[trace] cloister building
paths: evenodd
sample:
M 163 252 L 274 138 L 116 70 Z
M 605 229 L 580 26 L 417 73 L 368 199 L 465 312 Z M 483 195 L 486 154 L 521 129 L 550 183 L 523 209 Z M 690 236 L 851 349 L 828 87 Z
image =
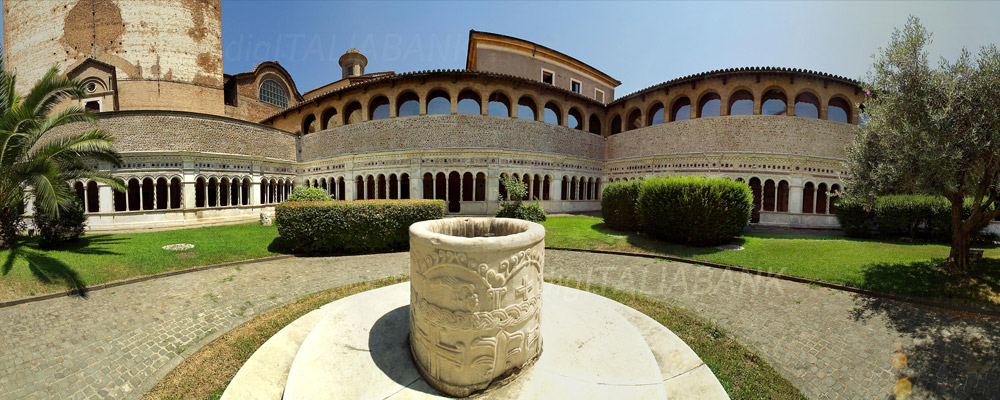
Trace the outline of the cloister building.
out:
M 549 212 L 598 211 L 602 188 L 609 182 L 679 174 L 724 177 L 749 183 L 756 201 L 753 223 L 787 226 L 836 227 L 832 202 L 843 186 L 845 147 L 852 139 L 864 94 L 855 80 L 819 72 L 777 67 L 757 67 L 716 70 L 674 79 L 617 98 L 614 90 L 621 82 L 575 58 L 537 43 L 499 34 L 470 31 L 466 64 L 463 69 L 408 72 L 368 72 L 368 59 L 356 49 L 346 50 L 331 83 L 303 93 L 278 61 L 263 61 L 250 71 L 229 75 L 222 72 L 221 6 L 219 0 L 141 2 L 121 0 L 8 0 L 3 3 L 6 67 L 18 73 L 18 89 L 23 92 L 55 63 L 64 74 L 84 82 L 87 96 L 67 102 L 97 111 L 97 126 L 117 137 L 114 145 L 126 159 L 122 166 L 99 165 L 125 180 L 128 190 L 120 193 L 96 181 L 71 182 L 90 216 L 90 229 L 107 230 L 198 225 L 253 220 L 285 199 L 295 186 L 321 187 L 338 200 L 427 198 L 445 200 L 451 214 L 487 214 L 498 207 L 501 175 L 511 174 L 528 185 L 528 199 L 538 201 Z M 62 127 L 52 135 L 93 127 L 80 124 Z

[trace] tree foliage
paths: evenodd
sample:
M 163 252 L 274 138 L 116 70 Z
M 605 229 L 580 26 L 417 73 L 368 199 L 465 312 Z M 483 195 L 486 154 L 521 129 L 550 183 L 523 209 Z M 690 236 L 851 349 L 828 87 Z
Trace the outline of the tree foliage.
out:
M 32 198 L 36 208 L 55 218 L 59 218 L 60 208 L 67 208 L 76 197 L 65 182 L 75 179 L 90 179 L 108 184 L 117 189 L 125 189 L 120 181 L 112 177 L 109 172 L 97 170 L 92 164 L 102 162 L 120 166 L 121 156 L 111 147 L 112 137 L 97 128 L 80 133 L 57 135 L 48 134 L 54 128 L 74 122 L 92 123 L 95 119 L 94 115 L 81 107 L 71 106 L 54 111 L 56 105 L 72 97 L 81 97 L 84 93 L 81 83 L 60 75 L 57 67 L 51 68 L 23 97 L 15 92 L 16 75 L 5 71 L 0 48 L 0 248 L 9 247 L 18 229 L 27 198 Z
M 926 47 L 931 43 L 931 34 L 912 16 L 904 28 L 894 32 L 888 46 L 875 55 L 872 69 L 865 82 L 869 97 L 864 104 L 864 114 L 856 137 L 847 152 L 849 175 L 847 179 L 852 195 L 865 199 L 892 193 L 918 193 L 944 196 L 950 203 L 953 229 L 951 253 L 948 264 L 958 270 L 968 269 L 970 238 L 1000 213 L 1000 207 L 994 207 L 1000 198 L 1000 90 L 1000 56 L 995 45 L 983 46 L 975 58 L 965 49 L 955 61 L 942 60 L 932 67 Z M 966 197 L 972 200 L 971 214 L 963 218 L 962 208 Z

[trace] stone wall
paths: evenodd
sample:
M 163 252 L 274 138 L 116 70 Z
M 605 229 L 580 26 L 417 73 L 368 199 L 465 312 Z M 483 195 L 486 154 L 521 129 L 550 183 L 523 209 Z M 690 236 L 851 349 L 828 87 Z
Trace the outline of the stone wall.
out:
M 610 136 L 605 147 L 605 160 L 613 160 L 656 155 L 691 153 L 736 152 L 771 154 L 785 154 L 840 159 L 845 159 L 845 147 L 853 138 L 855 125 L 831 121 L 798 117 L 780 116 L 747 115 L 703 118 L 659 124 Z
M 397 150 L 421 149 L 478 148 L 516 150 L 564 155 L 596 160 L 602 159 L 604 138 L 593 134 L 541 122 L 502 117 L 474 115 L 425 115 L 421 116 L 398 117 L 336 127 L 306 135 L 302 139 L 302 160 L 306 161 L 342 155 Z
M 90 57 L 116 67 L 118 81 L 154 81 L 176 83 L 172 86 L 156 87 L 154 91 L 136 85 L 137 101 L 149 99 L 142 94 L 155 94 L 155 98 L 136 105 L 129 103 L 126 97 L 121 98 L 120 109 L 149 109 L 147 104 L 174 97 L 172 108 L 219 114 L 223 112 L 221 90 L 205 91 L 199 88 L 221 89 L 223 76 L 221 26 L 221 8 L 219 0 L 158 0 L 154 2 L 138 0 L 8 0 L 3 2 L 4 34 L 7 69 L 17 69 L 19 77 L 17 90 L 23 93 L 55 63 L 65 73 Z M 188 103 L 178 107 L 177 102 Z
M 119 112 L 99 114 L 100 118 L 96 126 L 116 137 L 114 145 L 119 152 L 129 152 L 174 151 L 228 154 L 292 161 L 296 160 L 296 139 L 294 135 L 261 125 L 223 117 L 191 113 L 142 111 L 144 112 Z M 55 135 L 71 130 L 92 129 L 90 125 L 80 123 L 61 127 L 54 131 Z

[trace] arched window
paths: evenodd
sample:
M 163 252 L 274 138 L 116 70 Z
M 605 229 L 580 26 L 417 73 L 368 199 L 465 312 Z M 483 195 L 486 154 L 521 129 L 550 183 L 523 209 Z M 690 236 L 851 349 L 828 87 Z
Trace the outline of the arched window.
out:
M 518 104 L 518 119 L 535 120 L 536 108 L 534 101 L 526 96 L 519 99 Z
M 715 93 L 708 93 L 703 95 L 699 101 L 698 118 L 704 118 L 720 116 L 721 114 L 721 98 L 719 94 Z
M 847 101 L 842 98 L 835 97 L 830 100 L 828 107 L 827 119 L 833 121 L 848 123 L 850 123 L 850 112 L 849 114 L 850 107 Z
M 410 199 L 410 183 L 409 174 L 404 173 L 399 176 L 399 199 Z
M 765 183 L 763 189 L 763 211 L 775 211 L 776 205 L 776 200 L 777 196 L 775 182 L 769 178 Z
M 419 99 L 416 93 L 408 92 L 401 95 L 397 98 L 397 116 L 401 117 L 406 116 L 414 116 L 419 115 L 420 108 Z
M 777 189 L 777 212 L 788 212 L 789 189 L 789 185 L 787 181 L 783 180 L 779 182 Z
M 786 96 L 781 90 L 773 89 L 764 93 L 762 97 L 762 104 L 761 115 L 785 115 L 787 111 Z
M 434 199 L 434 186 L 433 182 L 434 178 L 433 174 L 429 173 L 425 173 L 423 180 L 423 199 Z
M 284 108 L 288 106 L 288 95 L 280 84 L 274 80 L 268 79 L 262 82 L 259 88 L 258 100 L 270 104 L 277 107 Z
M 525 196 L 524 194 L 523 200 L 530 200 L 532 192 L 531 191 L 531 176 L 527 174 L 524 174 L 522 178 L 522 182 L 525 188 Z
M 650 126 L 658 124 L 662 124 L 664 121 L 665 110 L 663 104 L 657 101 L 649 110 L 647 113 L 648 114 L 647 121 L 647 126 Z
M 750 222 L 755 223 L 759 222 L 759 211 L 761 210 L 762 202 L 762 190 L 761 183 L 759 178 L 754 177 L 750 179 L 748 183 L 751 189 L 753 198 L 753 204 L 751 218 Z
M 145 178 L 142 182 L 141 194 L 142 200 L 142 210 L 150 210 L 155 209 L 154 186 L 154 181 L 150 178 Z
M 589 119 L 589 132 L 594 134 L 601 135 L 601 123 L 600 119 L 596 114 L 592 114 Z
M 377 178 L 376 199 L 387 199 L 387 195 L 386 178 L 384 174 L 379 174 Z
M 572 129 L 582 130 L 583 126 L 583 119 L 582 115 L 578 109 L 574 108 L 570 108 L 568 112 L 567 124 L 566 126 Z
M 465 172 L 462 176 L 462 189 L 461 187 L 462 196 L 461 194 L 462 201 L 474 201 L 474 178 L 472 172 Z
M 818 214 L 826 214 L 828 207 L 828 199 L 827 186 L 825 183 L 821 183 L 817 186 L 816 199 L 816 205 L 815 212 Z
M 476 173 L 475 190 L 475 201 L 486 201 L 486 176 L 483 172 Z
M 807 92 L 803 92 L 796 97 L 794 105 L 794 112 L 795 116 L 810 118 L 819 118 L 819 99 L 814 95 Z
M 610 134 L 612 135 L 620 133 L 622 128 L 621 126 L 622 124 L 621 116 L 619 115 L 615 115 L 617 116 L 614 116 L 611 122 L 610 130 Z
M 427 114 L 450 114 L 451 110 L 450 97 L 444 90 L 434 90 L 428 96 L 426 110 Z
M 473 115 L 481 115 L 481 100 L 479 94 L 471 90 L 465 90 L 460 93 L 458 99 L 457 110 L 458 114 Z
M 378 190 L 376 186 L 375 177 L 372 175 L 368 175 L 366 179 L 365 193 L 366 195 L 365 199 L 369 200 L 378 198 Z
M 671 109 L 670 122 L 685 120 L 690 119 L 691 109 L 691 102 L 689 98 L 685 97 L 681 97 L 675 101 Z
M 728 115 L 753 115 L 754 109 L 754 101 L 753 96 L 748 90 L 740 90 L 731 95 L 729 99 L 728 111 Z
M 249 178 L 243 178 L 240 191 L 241 199 L 241 205 L 249 205 L 250 203 L 249 199 L 250 187 L 251 183 Z
M 558 106 L 553 102 L 549 102 L 545 104 L 544 111 L 544 122 L 550 124 L 561 125 L 561 112 Z
M 161 177 L 156 180 L 156 209 L 168 209 L 168 184 L 166 178 Z
M 214 177 L 209 180 L 207 189 L 207 207 L 217 207 L 219 204 L 219 184 L 217 178 Z
M 94 181 L 90 181 L 87 185 L 87 211 L 92 213 L 100 211 L 99 190 L 97 183 Z
M 345 108 L 344 115 L 344 125 L 348 125 L 363 122 L 362 113 L 361 108 L 362 110 L 361 104 L 356 101 L 351 103 Z
M 337 126 L 339 122 L 336 118 L 337 112 L 335 108 L 331 107 L 323 111 L 322 115 L 321 113 L 320 129 L 323 130 Z
M 510 117 L 510 101 L 506 95 L 497 92 L 490 95 L 488 105 L 488 115 L 495 116 Z
M 378 96 L 372 100 L 369 106 L 369 120 L 375 120 L 389 118 L 389 100 L 384 96 Z
M 547 201 L 551 199 L 550 193 L 551 189 L 551 180 L 550 178 L 548 175 L 544 176 L 542 194 L 542 200 Z
M 206 207 L 206 197 L 205 199 L 206 191 L 206 183 L 204 177 L 200 177 L 196 179 L 195 188 L 195 206 L 200 208 L 202 207 Z
M 365 200 L 365 184 L 364 177 L 359 175 L 355 180 L 355 186 L 356 184 L 355 193 L 355 200 Z
M 812 182 L 808 182 L 804 187 L 803 191 L 802 202 L 802 213 L 814 213 L 815 186 Z
M 316 131 L 316 118 L 314 114 L 309 114 L 303 120 L 301 132 L 304 134 L 312 133 Z
M 626 124 L 625 129 L 626 131 L 641 128 L 641 111 L 638 109 L 633 109 L 628 115 Z

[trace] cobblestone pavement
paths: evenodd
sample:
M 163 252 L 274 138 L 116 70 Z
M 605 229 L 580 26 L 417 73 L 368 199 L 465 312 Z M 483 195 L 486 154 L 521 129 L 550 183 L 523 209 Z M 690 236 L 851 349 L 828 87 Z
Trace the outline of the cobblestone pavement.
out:
M 761 353 L 777 370 L 811 398 L 888 398 L 897 379 L 905 377 L 913 381 L 913 398 L 988 398 L 1000 393 L 1000 320 L 979 320 L 890 301 L 871 300 L 828 289 L 699 266 L 643 258 L 549 250 L 545 275 L 639 291 L 691 310 L 715 322 L 737 340 Z M 331 258 L 293 258 L 208 270 L 92 292 L 85 298 L 60 298 L 0 309 L 0 398 L 136 398 L 196 349 L 265 310 L 293 301 L 303 295 L 345 284 L 408 273 L 406 253 Z M 893 368 L 893 358 L 905 353 L 908 362 L 903 369 Z

